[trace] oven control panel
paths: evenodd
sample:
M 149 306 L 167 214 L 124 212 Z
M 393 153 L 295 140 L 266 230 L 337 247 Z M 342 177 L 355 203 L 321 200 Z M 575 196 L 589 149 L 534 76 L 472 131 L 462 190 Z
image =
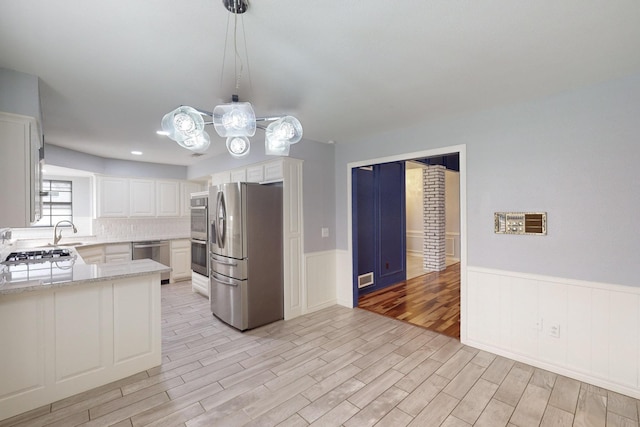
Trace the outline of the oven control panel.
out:
M 494 231 L 498 234 L 511 234 L 546 235 L 547 217 L 546 212 L 496 212 L 494 215 Z

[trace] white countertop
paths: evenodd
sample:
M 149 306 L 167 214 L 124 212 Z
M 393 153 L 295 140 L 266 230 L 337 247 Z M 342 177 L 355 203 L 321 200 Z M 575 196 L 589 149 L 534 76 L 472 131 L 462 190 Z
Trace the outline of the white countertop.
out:
M 85 264 L 77 255 L 68 259 L 60 259 L 35 263 L 24 263 L 12 265 L 0 265 L 0 295 L 28 292 L 60 287 L 64 287 L 108 280 L 114 280 L 171 271 L 171 268 L 157 262 L 148 259 L 102 264 Z

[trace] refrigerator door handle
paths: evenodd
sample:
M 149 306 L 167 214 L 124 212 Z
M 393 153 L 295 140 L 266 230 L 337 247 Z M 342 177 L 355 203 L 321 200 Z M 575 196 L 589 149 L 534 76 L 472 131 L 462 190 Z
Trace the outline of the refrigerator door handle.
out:
M 218 283 L 223 284 L 228 286 L 232 286 L 236 287 L 238 286 L 237 284 L 232 282 L 233 281 L 226 281 L 222 280 L 217 277 L 216 277 L 214 273 L 211 274 L 211 279 Z
M 217 264 L 234 267 L 238 266 L 238 263 L 230 262 L 226 262 L 220 261 L 212 256 L 210 259 Z
M 226 219 L 226 207 L 224 198 L 224 194 L 221 190 L 217 197 L 217 210 L 216 214 L 217 218 L 217 225 L 216 223 L 218 241 L 218 245 L 220 248 L 224 248 L 226 235 L 225 223 Z

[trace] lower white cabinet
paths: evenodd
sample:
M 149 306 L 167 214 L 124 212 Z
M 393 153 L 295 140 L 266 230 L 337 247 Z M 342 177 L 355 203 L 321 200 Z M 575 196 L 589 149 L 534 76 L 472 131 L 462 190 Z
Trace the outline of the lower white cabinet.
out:
M 92 264 L 105 263 L 104 245 L 92 245 L 90 246 L 81 246 L 75 247 L 77 252 L 83 260 L 85 264 Z
M 127 243 L 106 244 L 104 247 L 105 259 L 105 263 L 128 261 L 132 260 L 131 248 L 131 244 L 127 242 Z
M 97 245 L 77 246 L 75 249 L 86 264 L 107 263 L 127 261 L 131 261 L 132 259 L 130 242 L 124 243 L 98 244 Z
M 160 274 L 153 274 L 131 278 L 75 285 L 0 296 L 0 341 L 2 345 L 0 372 L 0 417 L 1 420 L 160 365 L 161 351 Z
M 191 271 L 192 289 L 193 292 L 197 292 L 207 297 L 210 297 L 210 283 L 209 278 L 198 273 Z
M 170 265 L 172 269 L 170 282 L 172 283 L 176 281 L 187 280 L 191 279 L 191 245 L 189 239 L 181 239 L 177 240 L 172 240 L 171 243 Z

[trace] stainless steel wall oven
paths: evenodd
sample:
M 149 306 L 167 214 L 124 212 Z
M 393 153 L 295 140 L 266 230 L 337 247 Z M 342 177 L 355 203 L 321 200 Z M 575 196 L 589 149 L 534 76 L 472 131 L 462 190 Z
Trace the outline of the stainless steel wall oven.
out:
M 191 269 L 195 272 L 207 277 L 209 276 L 208 265 L 208 192 L 200 192 L 198 193 L 192 193 L 191 198 Z

